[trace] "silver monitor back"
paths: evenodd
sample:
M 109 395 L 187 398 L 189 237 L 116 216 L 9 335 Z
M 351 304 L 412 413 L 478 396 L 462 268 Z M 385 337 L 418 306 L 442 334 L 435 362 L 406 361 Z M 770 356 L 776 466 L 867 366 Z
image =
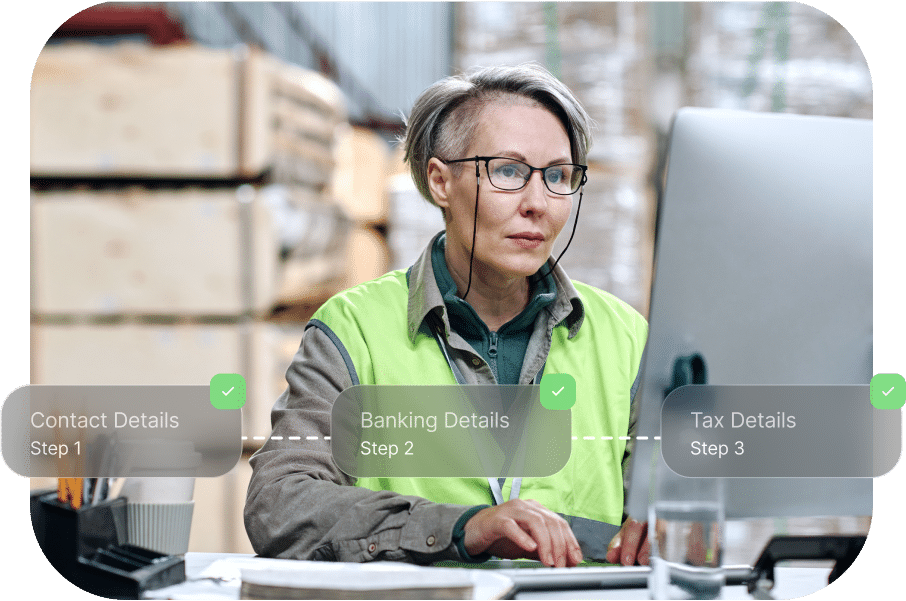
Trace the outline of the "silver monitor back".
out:
M 660 409 L 676 358 L 700 352 L 706 363 L 708 384 L 743 385 L 868 385 L 872 375 L 872 121 L 863 120 L 690 108 L 679 110 L 673 124 L 665 193 L 659 210 L 648 344 L 642 379 L 638 434 L 660 435 Z M 871 515 L 872 479 L 726 479 L 727 518 L 816 515 Z M 660 451 L 653 440 L 637 442 L 632 471 L 628 511 L 639 520 L 647 515 L 652 453 Z

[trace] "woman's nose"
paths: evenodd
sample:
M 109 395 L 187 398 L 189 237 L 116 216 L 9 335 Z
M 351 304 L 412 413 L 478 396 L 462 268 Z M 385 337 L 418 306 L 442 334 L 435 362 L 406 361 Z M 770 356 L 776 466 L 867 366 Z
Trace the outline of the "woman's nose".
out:
M 547 206 L 547 197 L 548 191 L 544 183 L 542 172 L 537 171 L 532 173 L 526 185 L 523 189 L 524 197 L 522 205 L 523 210 L 536 212 L 545 210 Z

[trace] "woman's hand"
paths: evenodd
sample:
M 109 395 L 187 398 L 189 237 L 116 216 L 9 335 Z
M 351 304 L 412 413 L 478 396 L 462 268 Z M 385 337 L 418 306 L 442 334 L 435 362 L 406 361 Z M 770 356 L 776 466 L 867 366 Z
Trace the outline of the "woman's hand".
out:
M 647 536 L 647 522 L 639 522 L 629 517 L 622 526 L 620 532 L 611 540 L 606 557 L 607 562 L 629 566 L 637 564 L 648 565 L 650 554 L 650 542 Z
M 582 561 L 582 552 L 567 522 L 561 517 L 534 500 L 513 499 L 505 503 L 479 511 L 465 525 L 464 545 L 470 556 L 487 552 L 497 557 L 508 559 L 529 558 L 538 560 L 549 567 L 573 567 Z

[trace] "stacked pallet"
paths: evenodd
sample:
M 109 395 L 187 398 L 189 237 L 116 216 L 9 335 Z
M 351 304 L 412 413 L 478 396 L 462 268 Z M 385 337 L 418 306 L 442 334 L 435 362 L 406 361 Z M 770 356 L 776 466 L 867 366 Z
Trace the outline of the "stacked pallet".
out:
M 389 212 L 389 200 L 387 186 L 387 179 L 390 167 L 390 149 L 386 141 L 373 131 L 360 127 L 343 127 L 340 132 L 337 145 L 337 163 L 332 184 L 332 192 L 354 223 L 348 249 L 345 286 L 348 287 L 378 277 L 388 270 L 390 253 L 385 234 Z
M 703 3 L 690 10 L 690 45 L 687 69 L 688 104 L 748 110 L 789 112 L 794 113 L 871 119 L 873 112 L 873 92 L 871 74 L 859 46 L 843 25 L 827 14 L 807 4 L 799 3 Z
M 198 480 L 190 549 L 200 551 L 252 552 L 243 528 L 242 508 L 249 475 L 248 457 L 270 433 L 270 409 L 286 386 L 284 374 L 300 344 L 304 322 L 322 301 L 340 289 L 380 275 L 387 269 L 388 253 L 383 234 L 387 211 L 385 187 L 387 144 L 373 133 L 347 125 L 343 98 L 337 87 L 323 77 L 251 49 L 225 51 L 189 46 L 174 47 L 66 45 L 45 48 L 36 64 L 32 89 L 31 165 L 32 177 L 32 382 L 38 384 L 207 384 L 215 373 L 243 373 L 247 382 L 247 405 L 242 409 L 245 459 L 225 478 Z
M 343 268 L 337 269 L 333 264 L 311 259 L 309 255 L 325 256 L 321 249 L 321 245 L 332 245 L 341 239 L 338 233 L 325 229 L 333 221 L 328 215 L 310 211 L 309 216 L 315 219 L 306 226 L 312 231 L 306 242 L 286 265 L 287 275 L 283 280 L 279 297 L 282 302 L 274 319 L 282 323 L 305 323 L 322 302 L 335 292 L 375 278 L 385 273 L 390 266 L 390 252 L 386 236 L 389 207 L 387 179 L 390 162 L 388 144 L 375 132 L 366 128 L 343 124 L 336 129 L 335 166 L 328 188 L 338 210 L 348 217 L 347 229 L 343 233 L 344 249 L 341 253 Z M 333 276 L 323 279 L 318 289 L 303 284 L 313 278 L 312 271 Z M 333 251 L 326 256 L 333 257 Z
M 283 63 L 256 49 L 224 51 L 191 46 L 169 46 L 69 44 L 45 47 L 34 70 L 31 98 L 33 384 L 207 384 L 214 373 L 242 373 L 248 382 L 248 400 L 243 412 L 243 430 L 252 446 L 253 435 L 269 434 L 269 410 L 284 386 L 276 384 L 289 362 L 282 339 L 288 336 L 297 348 L 301 326 L 275 325 L 269 318 L 275 306 L 321 300 L 345 283 L 350 219 L 332 194 L 338 131 L 347 119 L 340 89 L 320 75 Z
M 268 170 L 278 170 L 282 179 L 318 188 L 328 183 L 333 167 L 332 147 L 335 127 L 346 119 L 343 98 L 337 87 L 318 74 L 280 62 L 265 53 L 247 48 L 227 51 L 191 46 L 150 47 L 133 43 L 110 47 L 87 44 L 65 44 L 44 48 L 34 70 L 32 96 L 31 165 L 33 176 L 208 178 L 232 179 L 258 176 Z

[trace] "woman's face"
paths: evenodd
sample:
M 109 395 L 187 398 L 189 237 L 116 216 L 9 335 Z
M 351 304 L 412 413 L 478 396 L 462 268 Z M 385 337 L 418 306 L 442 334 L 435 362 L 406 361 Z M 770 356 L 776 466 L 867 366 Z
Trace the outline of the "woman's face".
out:
M 534 172 L 526 186 L 519 191 L 504 191 L 493 187 L 488 180 L 484 162 L 480 161 L 480 185 L 474 265 L 475 274 L 489 282 L 496 280 L 509 280 L 534 274 L 550 256 L 553 244 L 568 219 L 573 197 L 551 194 L 545 186 L 540 172 Z M 539 168 L 555 164 L 572 162 L 569 138 L 561 122 L 545 108 L 502 102 L 492 103 L 481 111 L 475 135 L 464 157 L 448 157 L 452 160 L 472 156 L 510 157 Z M 438 162 L 434 167 L 447 175 L 435 199 L 445 210 L 447 221 L 447 256 L 454 270 L 467 273 L 473 233 L 473 213 L 476 193 L 475 164 L 464 162 L 459 176 L 453 176 L 448 166 Z M 429 180 L 433 171 L 429 165 Z

